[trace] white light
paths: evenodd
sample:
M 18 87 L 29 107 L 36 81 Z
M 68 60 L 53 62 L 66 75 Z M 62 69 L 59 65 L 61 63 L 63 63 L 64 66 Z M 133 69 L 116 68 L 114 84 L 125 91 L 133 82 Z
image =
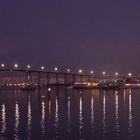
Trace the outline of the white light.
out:
M 57 71 L 58 71 L 58 68 L 56 66 L 54 70 Z
M 41 68 L 43 71 L 45 69 L 43 65 Z
M 48 88 L 49 93 L 51 90 L 51 88 Z
M 92 74 L 95 72 L 93 71 L 89 72 Z
M 5 64 L 1 64 L 1 67 L 5 67 Z
M 18 64 L 15 64 L 14 67 L 17 68 L 18 68 Z
M 70 72 L 70 69 L 67 69 L 67 72 Z
M 115 75 L 118 76 L 118 73 L 116 71 Z
M 82 73 L 82 71 L 83 70 L 79 69 L 79 73 Z
M 103 72 L 103 75 L 107 74 L 105 73 L 107 72 Z
M 132 75 L 132 73 L 128 73 L 128 76 L 131 77 Z
M 32 67 L 29 65 L 27 65 L 27 68 L 30 69 Z

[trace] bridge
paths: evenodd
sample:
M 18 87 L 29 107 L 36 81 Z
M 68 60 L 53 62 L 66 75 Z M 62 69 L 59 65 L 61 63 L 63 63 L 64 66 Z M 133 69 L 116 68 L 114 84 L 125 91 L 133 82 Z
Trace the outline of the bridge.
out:
M 129 77 L 131 77 L 132 78 L 132 74 L 130 73 L 126 76 L 119 75 L 118 73 L 115 73 L 115 75 L 108 75 L 103 72 L 103 74 L 98 75 L 96 74 L 92 71 L 91 70 L 88 74 L 83 72 L 81 69 L 76 73 L 71 72 L 68 68 L 66 72 L 62 72 L 58 71 L 58 68 L 55 68 L 54 71 L 47 71 L 43 66 L 39 69 L 32 69 L 30 65 L 29 65 L 25 68 L 20 68 L 17 63 L 13 67 L 7 68 L 3 63 L 0 68 L 0 73 L 5 72 L 12 73 L 10 72 L 19 73 L 23 73 L 24 75 L 24 76 L 23 80 L 17 80 L 12 81 L 12 79 L 11 77 L 7 77 L 8 81 L 3 78 L 1 78 L 0 83 L 1 83 L 0 86 L 16 86 L 23 87 L 21 86 L 31 85 L 36 86 L 39 88 L 41 88 L 43 86 L 53 85 L 55 86 L 59 85 L 60 86 L 69 86 L 73 85 L 77 83 L 93 83 L 112 82 L 118 80 L 125 80 Z M 134 78 L 139 80 L 140 78 L 138 77 L 133 77 Z M 14 83 L 15 81 L 17 82 L 15 83 Z

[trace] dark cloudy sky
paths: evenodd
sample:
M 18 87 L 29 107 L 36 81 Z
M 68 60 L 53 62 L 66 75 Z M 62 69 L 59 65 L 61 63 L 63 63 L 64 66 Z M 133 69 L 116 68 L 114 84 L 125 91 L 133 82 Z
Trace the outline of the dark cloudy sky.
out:
M 1 0 L 0 3 L 0 62 L 10 64 L 17 62 L 20 64 L 26 64 L 30 63 L 33 65 L 40 65 L 44 64 L 51 67 L 57 66 L 63 68 L 61 69 L 68 67 L 77 69 L 81 67 L 102 71 L 113 72 L 117 71 L 122 72 L 129 72 L 140 73 L 140 0 L 130 0 Z

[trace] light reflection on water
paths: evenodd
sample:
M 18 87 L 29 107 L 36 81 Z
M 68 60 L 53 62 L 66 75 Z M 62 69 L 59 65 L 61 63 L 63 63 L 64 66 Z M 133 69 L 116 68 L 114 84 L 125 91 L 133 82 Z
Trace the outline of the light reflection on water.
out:
M 130 136 L 133 136 L 133 132 L 132 134 L 133 130 L 133 122 L 132 109 L 132 97 L 131 93 L 132 94 L 130 89 L 129 94 L 129 110 L 128 123 L 129 124 L 128 127 L 128 132 Z
M 116 135 L 118 138 L 120 134 L 120 130 L 119 127 L 120 129 L 119 118 L 119 101 L 118 96 L 119 98 L 118 91 L 116 91 L 115 94 L 115 125 Z
M 70 126 L 71 114 L 70 110 L 71 108 L 71 101 L 69 96 L 68 99 L 68 115 L 67 113 L 68 117 L 68 133 L 72 132 L 71 131 Z
M 15 108 L 15 123 L 14 132 L 15 130 L 14 135 L 14 139 L 17 140 L 19 139 L 19 121 L 20 117 L 19 110 L 19 106 L 17 102 L 16 101 Z
M 41 128 L 42 130 L 41 131 L 43 137 L 45 133 L 45 104 L 44 100 L 42 100 L 41 105 Z
M 1 112 L 1 139 L 5 139 L 5 135 L 7 127 L 5 126 L 7 125 L 6 120 L 6 108 L 4 104 L 2 104 L 1 109 L 2 107 Z
M 80 139 L 83 139 L 82 130 L 83 132 L 83 104 L 82 97 L 80 97 L 79 108 L 79 129 L 80 135 Z
M 31 106 L 30 95 L 28 98 L 28 103 L 27 108 L 28 106 L 27 115 L 27 139 L 30 140 L 31 139 L 31 135 L 32 123 L 32 110 Z
M 54 90 L 50 93 L 43 91 L 37 94 L 33 92 L 32 93 L 16 92 L 16 96 L 14 96 L 14 91 L 10 91 L 6 93 L 8 91 L 0 91 L 0 104 L 1 108 L 0 121 L 0 139 L 7 139 L 10 137 L 15 140 L 22 139 L 45 139 L 54 140 L 58 139 L 62 140 L 69 139 L 67 140 L 73 139 L 90 140 L 94 139 L 109 140 L 118 139 L 116 140 L 129 139 L 136 140 L 140 135 L 138 130 L 140 129 L 140 118 L 139 120 L 140 112 L 139 108 L 140 104 L 140 90 L 100 91 L 75 91 L 71 89 L 67 89 L 59 88 L 59 90 Z M 14 128 L 12 132 L 11 128 Z

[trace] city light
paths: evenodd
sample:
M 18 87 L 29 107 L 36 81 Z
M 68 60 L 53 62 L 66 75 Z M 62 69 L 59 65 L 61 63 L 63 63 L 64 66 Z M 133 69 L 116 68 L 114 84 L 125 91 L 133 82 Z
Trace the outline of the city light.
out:
M 67 69 L 67 72 L 70 72 L 70 69 Z
M 28 70 L 30 67 L 30 65 L 27 65 Z
M 58 68 L 56 66 L 54 70 L 57 71 L 58 71 Z
M 116 72 L 115 75 L 118 76 L 118 72 Z
M 1 64 L 1 67 L 5 67 L 5 64 Z
M 107 72 L 103 72 L 103 75 L 107 74 L 105 73 Z
M 79 69 L 79 73 L 82 73 L 82 71 L 83 70 Z
M 14 64 L 14 67 L 17 68 L 18 68 L 18 64 Z
M 45 69 L 43 65 L 41 68 L 41 70 L 44 70 Z
M 51 88 L 48 88 L 49 93 L 51 90 Z
M 132 73 L 128 73 L 128 76 L 131 77 L 132 75 Z
M 91 74 L 95 73 L 93 72 L 95 71 L 90 71 Z

